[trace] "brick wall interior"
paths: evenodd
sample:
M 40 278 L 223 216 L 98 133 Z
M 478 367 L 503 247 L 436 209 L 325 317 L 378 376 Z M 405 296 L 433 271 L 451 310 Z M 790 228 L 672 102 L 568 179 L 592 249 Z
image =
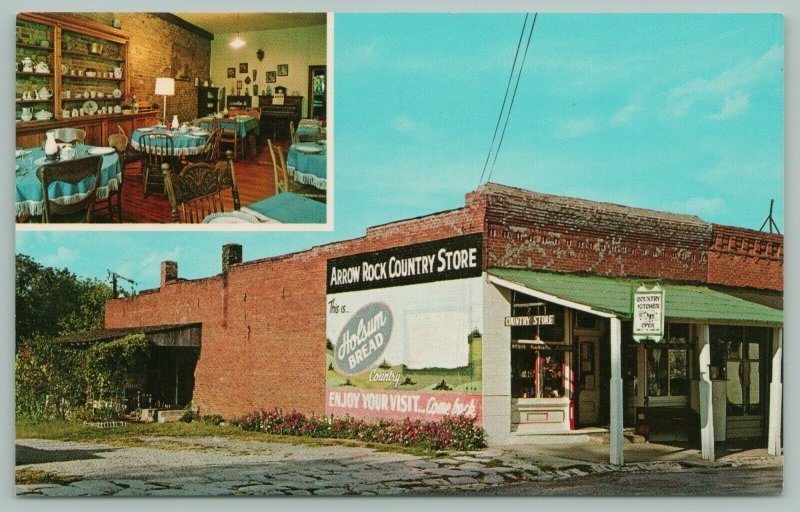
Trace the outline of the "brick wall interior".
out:
M 317 414 L 324 412 L 325 277 L 328 258 L 485 231 L 484 269 L 488 265 L 602 273 L 610 275 L 637 275 L 722 284 L 735 282 L 728 272 L 744 261 L 753 275 L 742 286 L 765 288 L 778 285 L 763 269 L 782 266 L 782 237 L 770 238 L 770 244 L 781 240 L 780 248 L 768 258 L 760 255 L 707 249 L 715 235 L 723 232 L 745 234 L 757 240 L 766 239 L 755 232 L 710 225 L 694 217 L 636 213 L 623 209 L 607 208 L 585 211 L 586 203 L 544 205 L 541 197 L 536 201 L 524 193 L 505 188 L 491 193 L 468 193 L 465 208 L 370 228 L 364 238 L 339 242 L 290 255 L 231 266 L 226 275 L 191 281 L 174 280 L 151 292 L 106 303 L 106 324 L 108 328 L 202 322 L 202 349 L 197 367 L 194 400 L 203 414 L 214 412 L 229 418 L 261 408 L 279 407 Z M 733 257 L 725 267 L 716 260 Z
M 182 46 L 191 57 L 189 64 L 189 81 L 175 80 L 175 96 L 167 97 L 167 120 L 176 113 L 181 121 L 190 120 L 197 116 L 197 89 L 194 85 L 194 78 L 199 77 L 201 81 L 210 75 L 210 55 L 211 41 L 205 38 L 150 14 L 119 12 L 117 13 L 76 13 L 81 16 L 110 26 L 114 18 L 120 20 L 122 30 L 129 34 L 129 43 L 127 69 L 129 76 L 131 94 L 135 95 L 140 106 L 148 106 L 156 102 L 163 110 L 163 97 L 154 95 L 155 78 L 172 76 L 172 59 L 173 45 Z

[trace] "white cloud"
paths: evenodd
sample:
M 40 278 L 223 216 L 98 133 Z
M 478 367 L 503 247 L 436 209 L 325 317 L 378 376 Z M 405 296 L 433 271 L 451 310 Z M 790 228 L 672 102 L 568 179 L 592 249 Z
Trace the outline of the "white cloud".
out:
M 594 131 L 595 127 L 594 120 L 586 118 L 588 119 L 578 119 L 558 120 L 556 128 L 554 132 L 554 137 L 561 139 L 570 139 L 579 138 L 587 135 Z
M 631 122 L 636 114 L 641 110 L 641 102 L 637 101 L 634 101 L 623 107 L 612 115 L 611 122 L 614 125 L 618 125 L 627 124 Z
M 79 250 L 70 248 L 65 246 L 59 246 L 56 250 L 55 254 L 51 254 L 40 258 L 40 263 L 49 267 L 61 268 L 66 267 L 78 260 L 80 254 Z
M 719 197 L 708 198 L 702 197 L 691 197 L 685 200 L 673 201 L 670 205 L 669 210 L 673 212 L 678 213 L 701 216 L 706 215 L 713 215 L 718 213 L 725 208 L 725 201 Z
M 667 96 L 666 114 L 671 117 L 681 117 L 687 114 L 695 103 L 702 100 L 713 101 L 724 99 L 726 104 L 718 114 L 709 117 L 716 119 L 724 119 L 731 116 L 745 108 L 749 102 L 749 96 L 741 92 L 760 82 L 775 79 L 782 79 L 783 75 L 784 46 L 774 45 L 758 58 L 747 58 L 736 65 L 723 71 L 713 78 L 694 78 L 672 88 Z M 731 104 L 727 104 L 730 98 Z
M 174 249 L 165 251 L 153 251 L 141 260 L 140 266 L 146 271 L 150 270 L 154 267 L 160 265 L 161 262 L 166 261 L 178 261 L 181 253 L 181 247 L 175 247 Z
M 712 114 L 708 116 L 710 119 L 719 120 L 724 120 L 732 117 L 745 109 L 749 106 L 749 95 L 743 94 L 741 92 L 737 92 L 735 96 L 727 96 L 724 101 L 724 104 L 719 113 Z

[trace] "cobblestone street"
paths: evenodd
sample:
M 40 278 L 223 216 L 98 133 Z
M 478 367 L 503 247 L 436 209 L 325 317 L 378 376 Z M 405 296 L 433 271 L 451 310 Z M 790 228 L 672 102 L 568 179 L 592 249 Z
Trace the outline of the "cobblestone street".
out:
M 404 495 L 427 494 L 559 494 L 558 489 L 567 489 L 563 494 L 625 494 L 630 482 L 659 475 L 662 481 L 678 481 L 678 477 L 696 481 L 695 472 L 706 475 L 728 471 L 728 481 L 736 481 L 733 472 L 742 468 L 768 468 L 770 477 L 765 488 L 750 489 L 740 479 L 736 486 L 718 491 L 728 493 L 779 493 L 781 483 L 782 457 L 744 456 L 712 463 L 677 461 L 634 462 L 618 467 L 602 463 L 535 455 L 511 448 L 494 448 L 476 452 L 430 457 L 376 451 L 368 448 L 337 446 L 312 446 L 219 438 L 162 438 L 149 439 L 150 447 L 122 447 L 27 439 L 17 441 L 17 470 L 45 471 L 64 477 L 70 483 L 16 485 L 18 495 L 73 496 L 173 496 L 270 495 Z M 667 494 L 685 494 L 687 487 L 677 486 L 672 490 L 662 485 L 656 488 Z M 604 484 L 605 479 L 623 482 L 615 492 Z M 714 495 L 713 484 L 703 492 Z

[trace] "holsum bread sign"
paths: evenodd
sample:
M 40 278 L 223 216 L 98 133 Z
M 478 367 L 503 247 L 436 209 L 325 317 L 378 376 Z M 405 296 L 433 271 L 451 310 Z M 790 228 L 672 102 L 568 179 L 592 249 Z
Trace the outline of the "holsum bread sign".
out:
M 334 361 L 338 370 L 344 374 L 352 376 L 360 374 L 378 363 L 386 348 L 392 334 L 393 322 L 393 316 L 391 310 L 385 303 L 373 302 L 364 306 L 351 316 L 337 337 L 334 353 Z

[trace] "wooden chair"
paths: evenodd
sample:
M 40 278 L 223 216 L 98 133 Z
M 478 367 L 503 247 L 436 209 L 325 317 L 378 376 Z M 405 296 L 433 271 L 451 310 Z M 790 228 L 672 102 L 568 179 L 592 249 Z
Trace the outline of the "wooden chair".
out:
M 148 133 L 139 138 L 139 144 L 143 155 L 142 166 L 142 171 L 144 175 L 143 188 L 144 198 L 148 193 L 148 189 L 152 182 L 163 183 L 162 164 L 167 163 L 173 169 L 177 169 L 177 160 L 175 156 L 174 144 L 171 136 L 161 133 Z
M 284 156 L 281 148 L 268 139 L 268 143 L 273 164 L 274 174 L 275 172 L 276 194 L 283 192 L 288 192 L 323 202 L 326 200 L 326 192 L 318 189 L 310 185 L 304 185 L 296 181 L 290 177 Z
M 43 206 L 42 223 L 58 222 L 91 222 L 97 191 L 100 181 L 103 157 L 98 155 L 46 164 L 42 165 L 36 172 L 42 186 Z M 80 201 L 70 204 L 61 204 L 50 198 L 48 189 L 54 182 L 62 182 L 76 185 L 90 177 L 94 178 L 91 187 Z
M 141 152 L 134 149 L 130 145 L 130 138 L 121 125 L 117 123 L 118 133 L 123 136 L 124 136 L 128 143 L 125 150 L 125 157 L 123 165 L 126 166 L 132 163 L 141 162 L 144 156 Z
M 111 134 L 108 140 L 109 146 L 114 148 L 119 159 L 122 178 L 117 185 L 117 190 L 112 190 L 109 186 L 109 193 L 107 199 L 107 203 L 100 208 L 102 210 L 104 208 L 108 210 L 109 218 L 113 220 L 115 209 L 118 222 L 122 222 L 122 188 L 125 182 L 125 157 L 128 146 L 128 138 L 121 134 Z M 115 208 L 113 199 L 116 195 L 116 206 Z
M 238 129 L 238 125 L 234 124 L 233 128 L 226 127 L 229 125 L 221 125 L 221 136 L 219 140 L 219 144 L 230 144 L 233 151 L 234 161 L 241 148 L 241 156 L 244 157 L 244 146 L 243 141 L 239 138 Z
M 273 144 L 271 139 L 267 139 L 272 158 L 275 181 L 275 188 L 276 194 L 248 206 L 252 210 L 283 223 L 324 223 L 326 218 L 326 205 L 302 195 L 289 191 L 291 181 L 289 178 L 281 149 Z
M 191 163 L 198 163 L 202 162 L 211 163 L 215 162 L 220 159 L 218 157 L 220 139 L 223 131 L 219 128 L 211 130 L 207 140 L 201 151 L 198 155 L 187 157 L 187 160 Z
M 189 164 L 178 173 L 171 171 L 168 164 L 164 164 L 163 169 L 166 193 L 169 199 L 173 221 L 177 223 L 199 223 L 210 214 L 225 211 L 222 196 L 222 191 L 227 188 L 231 189 L 234 207 L 234 211 L 240 209 L 238 190 L 236 183 L 233 160 L 233 153 L 229 150 L 226 154 L 226 162 L 219 162 L 215 165 L 205 162 Z
M 54 130 L 54 137 L 56 142 L 73 144 L 77 142 L 84 143 L 86 136 L 86 131 L 82 129 L 68 127 L 66 128 L 58 128 Z

